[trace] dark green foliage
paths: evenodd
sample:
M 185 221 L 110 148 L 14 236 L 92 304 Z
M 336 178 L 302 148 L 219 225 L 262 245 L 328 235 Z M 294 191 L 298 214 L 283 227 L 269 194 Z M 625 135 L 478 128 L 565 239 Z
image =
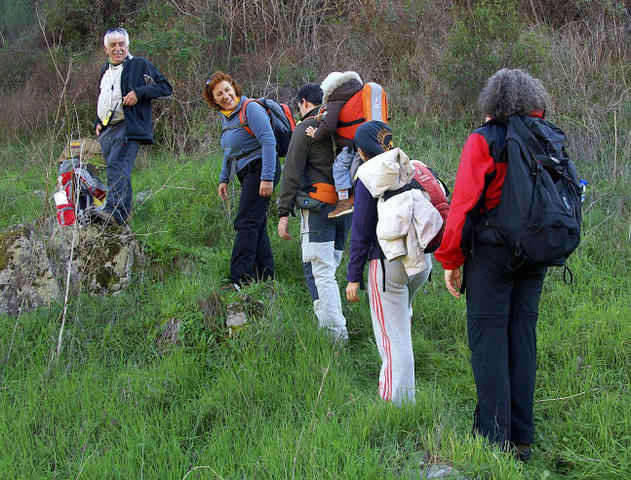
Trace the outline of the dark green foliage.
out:
M 529 30 L 524 18 L 520 14 L 517 1 L 481 0 L 476 2 L 471 11 L 464 11 L 458 14 L 447 38 L 447 48 L 441 63 L 440 70 L 449 87 L 451 99 L 457 110 L 475 107 L 475 101 L 487 78 L 502 67 L 521 68 L 536 76 L 540 75 L 542 62 L 546 60 L 546 46 L 543 38 L 538 36 L 535 30 Z
M 12 45 L 15 40 L 20 37 L 24 30 L 29 27 L 34 23 L 33 0 L 0 0 L 0 50 L 7 48 Z
M 122 26 L 128 28 L 134 24 L 134 15 L 138 10 L 139 4 L 144 3 L 137 0 L 92 1 L 86 0 L 45 0 L 40 7 L 43 24 L 52 42 L 71 46 L 76 50 L 82 50 L 93 45 L 102 46 L 102 39 L 106 30 L 113 27 Z

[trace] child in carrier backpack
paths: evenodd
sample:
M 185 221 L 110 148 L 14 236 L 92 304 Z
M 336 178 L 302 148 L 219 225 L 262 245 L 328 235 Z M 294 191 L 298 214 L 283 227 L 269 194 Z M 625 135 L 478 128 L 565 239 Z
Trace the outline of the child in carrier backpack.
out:
M 354 162 L 358 166 L 359 160 L 353 141 L 355 131 L 361 124 L 373 119 L 373 112 L 366 112 L 365 100 L 359 92 L 363 90 L 364 84 L 358 73 L 351 71 L 345 72 L 333 72 L 328 75 L 321 84 L 323 95 L 323 105 L 317 118 L 321 121 L 317 128 L 311 127 L 307 128 L 305 133 L 317 141 L 333 134 L 337 150 L 337 155 L 332 166 L 333 177 L 338 198 L 336 207 L 328 216 L 334 218 L 353 212 L 353 196 L 349 193 L 352 187 L 351 166 Z M 387 103 L 380 87 L 375 83 L 370 86 L 378 87 L 381 93 L 372 92 L 372 97 L 378 98 L 377 105 L 380 117 L 387 121 Z

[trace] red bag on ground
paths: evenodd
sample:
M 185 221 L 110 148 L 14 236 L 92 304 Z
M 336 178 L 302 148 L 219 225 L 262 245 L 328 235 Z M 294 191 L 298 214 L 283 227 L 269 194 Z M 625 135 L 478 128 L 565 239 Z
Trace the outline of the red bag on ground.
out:
M 68 226 L 74 224 L 76 220 L 75 206 L 68 200 L 65 190 L 60 190 L 54 195 L 56 206 L 56 210 L 58 223 L 63 226 Z

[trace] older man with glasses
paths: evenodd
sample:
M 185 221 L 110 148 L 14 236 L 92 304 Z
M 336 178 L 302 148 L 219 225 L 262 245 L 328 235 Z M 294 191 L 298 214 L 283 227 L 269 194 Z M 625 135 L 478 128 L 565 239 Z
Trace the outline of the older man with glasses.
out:
M 90 216 L 97 221 L 124 224 L 131 212 L 132 198 L 131 173 L 140 144 L 153 144 L 153 130 L 151 112 L 151 100 L 171 95 L 172 87 L 164 76 L 147 59 L 132 56 L 129 52 L 129 35 L 123 27 L 107 30 L 104 37 L 104 49 L 108 60 L 101 70 L 95 129 L 107 166 L 108 193 L 105 206 L 101 209 L 93 209 Z

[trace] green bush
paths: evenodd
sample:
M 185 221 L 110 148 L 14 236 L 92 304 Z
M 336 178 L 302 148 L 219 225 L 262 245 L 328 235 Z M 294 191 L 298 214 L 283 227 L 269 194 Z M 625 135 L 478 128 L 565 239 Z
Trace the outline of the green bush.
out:
M 439 67 L 440 73 L 449 86 L 452 105 L 456 111 L 463 109 L 470 109 L 487 78 L 501 67 L 522 68 L 537 76 L 543 60 L 546 56 L 545 41 L 534 31 L 529 31 L 518 11 L 518 2 L 514 0 L 479 0 L 470 12 L 466 12 L 457 19 L 448 34 L 447 47 Z
M 34 24 L 33 6 L 31 1 L 27 0 L 0 0 L 0 34 L 0 49 L 8 47 L 12 42 L 21 36 L 25 28 Z
M 96 32 L 102 29 L 102 23 L 103 18 L 99 3 L 86 0 L 48 0 L 44 5 L 44 14 L 47 33 L 52 37 L 51 41 L 55 43 L 63 41 L 65 45 L 72 45 L 76 47 L 85 47 L 86 43 L 93 44 Z

